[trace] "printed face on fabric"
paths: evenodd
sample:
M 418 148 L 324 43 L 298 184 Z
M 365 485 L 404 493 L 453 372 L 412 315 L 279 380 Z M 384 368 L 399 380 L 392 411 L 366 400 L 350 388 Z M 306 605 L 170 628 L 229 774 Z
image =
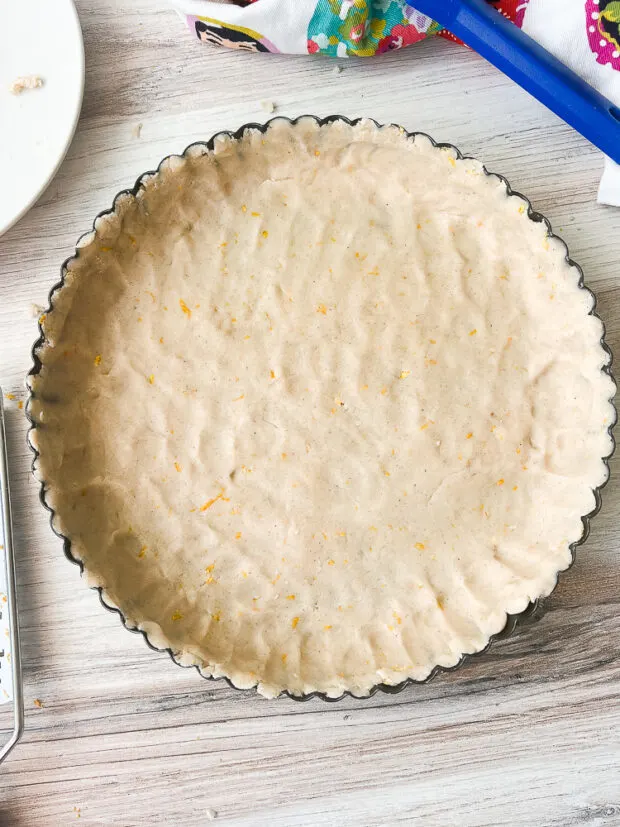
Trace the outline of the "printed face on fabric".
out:
M 229 25 L 225 26 L 219 22 L 196 19 L 195 24 L 196 35 L 203 42 L 215 45 L 255 52 L 270 52 L 275 50 L 269 48 L 263 41 L 261 35 L 248 29 L 236 28 Z

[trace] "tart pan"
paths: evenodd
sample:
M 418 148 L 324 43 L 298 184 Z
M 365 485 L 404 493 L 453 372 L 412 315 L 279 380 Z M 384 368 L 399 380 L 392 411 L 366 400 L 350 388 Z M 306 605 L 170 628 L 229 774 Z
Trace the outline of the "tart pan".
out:
M 499 633 L 491 636 L 487 645 L 476 653 L 463 655 L 455 665 L 450 667 L 436 666 L 424 680 L 409 678 L 393 685 L 378 682 L 363 698 L 371 697 L 377 692 L 392 694 L 399 693 L 412 684 L 426 684 L 442 673 L 454 671 L 471 659 L 479 657 L 496 641 L 506 639 L 527 621 L 541 617 L 547 597 L 534 600 L 519 614 L 508 614 L 505 626 Z M 145 172 L 137 180 L 132 188 L 118 193 L 111 208 L 98 214 L 93 223 L 93 229 L 78 239 L 74 255 L 62 263 L 60 281 L 50 290 L 48 312 L 54 308 L 55 295 L 64 285 L 69 265 L 80 256 L 80 248 L 93 234 L 98 220 L 115 212 L 118 199 L 136 196 L 146 179 L 158 173 L 162 164 L 175 156 L 171 155 L 163 159 L 157 170 Z M 585 285 L 582 270 L 570 257 L 565 242 L 553 233 L 550 221 L 533 209 L 527 197 L 512 189 L 505 177 L 484 169 L 484 173 L 501 181 L 506 188 L 507 195 L 521 198 L 526 205 L 528 217 L 531 221 L 544 224 L 549 238 L 559 239 L 566 251 L 565 259 L 569 265 L 576 268 L 579 275 L 579 288 L 588 292 L 592 299 L 590 314 L 597 317 L 595 297 Z M 608 428 L 612 448 L 607 457 L 603 458 L 607 469 L 607 476 L 603 484 L 593 490 L 595 505 L 591 512 L 581 517 L 583 528 L 581 537 L 570 545 L 571 561 L 568 568 L 574 563 L 577 547 L 585 542 L 589 533 L 591 521 L 601 508 L 601 492 L 609 476 L 609 461 L 615 448 L 612 431 L 617 418 L 616 407 Z M 223 136 L 239 140 L 247 130 L 257 130 L 264 133 L 273 121 L 285 121 L 293 125 L 306 116 L 294 119 L 276 118 L 263 124 L 247 123 L 234 132 L 226 131 L 219 132 L 206 142 L 196 142 L 187 147 L 183 154 L 201 147 L 206 151 L 212 150 L 217 139 Z M 40 323 L 40 335 L 32 349 L 33 366 L 29 373 L 28 384 L 31 390 L 26 410 L 31 426 L 28 436 L 28 443 L 34 454 L 33 473 L 39 455 L 31 436 L 37 428 L 30 411 L 33 394 L 30 377 L 38 375 L 42 366 L 38 353 L 45 343 L 45 336 Z M 118 615 L 126 629 L 141 634 L 149 647 L 155 651 L 165 651 L 177 665 L 192 668 L 179 662 L 171 648 L 160 648 L 153 645 L 146 632 L 130 625 L 120 609 L 107 603 L 104 597 L 102 586 L 93 586 L 103 606 Z M 73 555 L 71 537 L 63 535 L 54 528 L 53 521 L 55 513 L 47 501 L 45 480 L 40 480 L 40 500 L 49 513 L 52 530 L 62 539 L 65 556 L 84 571 L 84 563 Z M 315 697 L 325 701 L 337 701 L 347 696 L 361 698 L 347 690 L 336 698 L 317 691 L 297 696 L 284 689 L 278 697 L 288 697 L 294 700 L 308 700 Z M 469 158 L 449 143 L 438 143 L 424 133 L 402 131 L 410 140 L 419 135 L 429 140 L 435 147 L 453 151 L 458 159 Z M 354 127 L 361 119 L 352 120 L 335 114 L 325 118 L 313 118 L 319 126 L 339 121 Z M 603 334 L 600 343 L 609 360 L 602 370 L 613 380 L 611 371 L 612 355 Z M 198 670 L 205 680 L 225 680 L 230 687 L 241 691 L 226 677 L 205 676 Z M 377 127 L 383 126 L 373 121 Z

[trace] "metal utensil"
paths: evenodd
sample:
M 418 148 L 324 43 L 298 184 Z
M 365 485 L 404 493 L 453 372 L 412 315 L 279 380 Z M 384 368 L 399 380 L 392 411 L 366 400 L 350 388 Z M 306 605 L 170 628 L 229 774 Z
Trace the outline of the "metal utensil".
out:
M 2 686 L 0 677 L 0 688 L 4 689 L 7 696 L 6 700 L 11 699 L 13 706 L 13 729 L 10 738 L 0 749 L 0 763 L 6 757 L 19 740 L 23 731 L 24 713 L 22 678 L 16 596 L 16 584 L 13 542 L 5 425 L 2 390 L 0 387 L 0 497 L 1 501 L 0 544 L 0 567 L 4 563 L 6 574 L 6 602 L 0 603 L 0 621 L 3 625 L 8 615 L 9 649 L 4 645 L 4 641 L 0 641 L 0 662 L 3 667 L 8 666 L 12 684 L 10 693 Z M 6 671 L 2 668 L 0 675 Z
M 407 0 L 408 4 L 439 23 L 522 87 L 615 161 L 620 164 L 620 108 L 601 94 L 529 36 L 483 0 Z

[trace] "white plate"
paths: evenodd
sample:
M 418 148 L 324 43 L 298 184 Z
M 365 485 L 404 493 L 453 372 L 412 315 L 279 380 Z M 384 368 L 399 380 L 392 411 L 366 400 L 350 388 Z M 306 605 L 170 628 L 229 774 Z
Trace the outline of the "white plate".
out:
M 0 235 L 20 218 L 42 193 L 56 172 L 71 142 L 80 112 L 84 83 L 84 52 L 80 25 L 72 0 L 0 0 Z M 18 95 L 11 94 L 11 86 L 19 76 L 41 76 L 45 85 Z

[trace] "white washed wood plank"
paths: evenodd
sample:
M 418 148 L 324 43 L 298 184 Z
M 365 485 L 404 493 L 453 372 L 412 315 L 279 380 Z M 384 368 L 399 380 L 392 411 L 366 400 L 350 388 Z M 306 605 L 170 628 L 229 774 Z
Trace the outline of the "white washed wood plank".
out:
M 451 44 L 431 42 L 374 60 L 341 62 L 343 73 L 334 76 L 333 63 L 324 59 L 242 55 L 201 47 L 169 8 L 144 0 L 79 0 L 87 54 L 86 100 L 76 139 L 55 181 L 32 211 L 0 240 L 0 381 L 18 398 L 8 404 L 27 702 L 25 739 L 0 771 L 0 825 L 62 827 L 75 822 L 86 825 L 206 825 L 209 806 L 219 813 L 216 824 L 289 826 L 358 825 L 606 825 L 620 824 L 620 531 L 620 497 L 613 479 L 589 541 L 549 602 L 546 616 L 462 671 L 399 695 L 336 704 L 275 702 L 200 680 L 194 671 L 181 670 L 127 633 L 84 587 L 49 528 L 30 474 L 23 413 L 17 408 L 36 330 L 31 303 L 42 304 L 73 244 L 99 210 L 109 207 L 114 194 L 166 155 L 222 129 L 266 118 L 260 100 L 274 101 L 280 114 L 367 115 L 429 132 L 484 160 L 490 169 L 504 173 L 561 231 L 598 294 L 611 345 L 620 348 L 620 212 L 595 205 L 601 159 L 587 143 L 475 56 Z M 133 129 L 143 123 L 139 140 Z

